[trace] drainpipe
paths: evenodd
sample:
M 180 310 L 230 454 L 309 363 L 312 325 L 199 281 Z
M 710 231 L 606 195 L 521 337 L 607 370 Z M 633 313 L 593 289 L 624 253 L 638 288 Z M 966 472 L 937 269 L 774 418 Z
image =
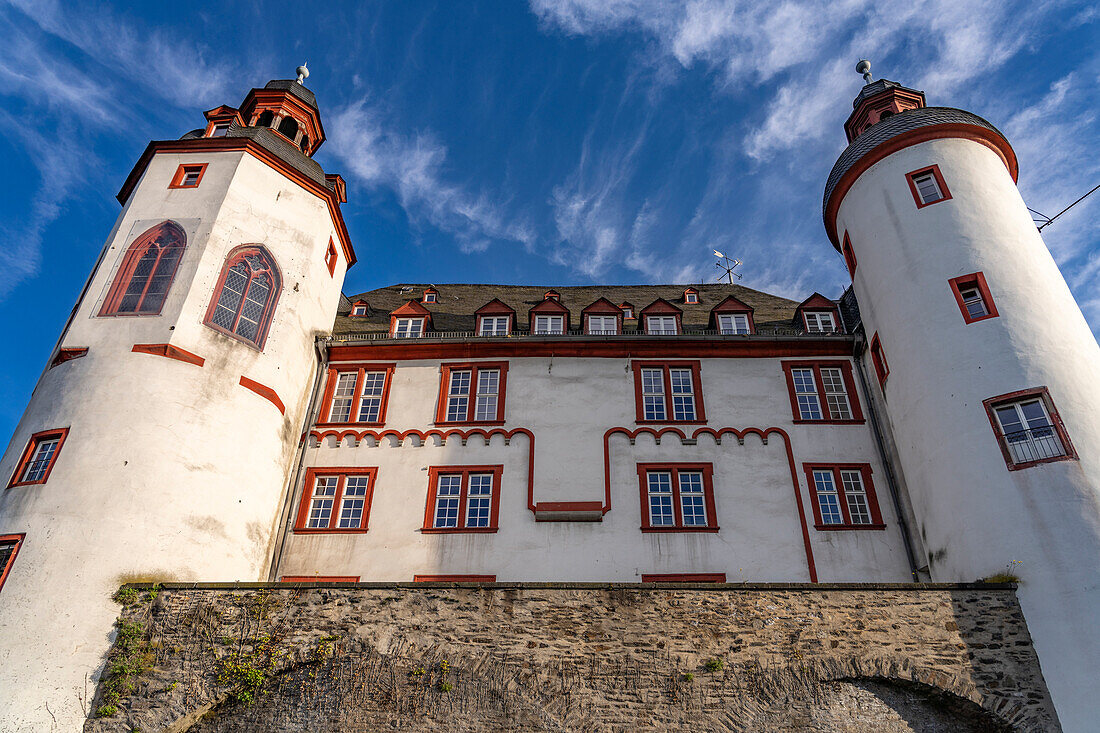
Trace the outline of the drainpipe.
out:
M 887 483 L 903 540 L 913 582 L 919 582 L 916 561 L 913 550 L 910 531 L 900 501 L 896 478 L 893 465 L 886 450 L 877 411 L 871 397 L 862 356 L 865 352 L 865 335 L 861 328 L 856 335 L 853 354 L 862 390 L 865 396 L 872 429 L 879 455 L 884 467 Z
M 319 339 L 315 342 L 318 358 L 318 369 L 315 377 L 313 390 L 303 424 L 298 452 L 289 480 L 289 484 L 285 489 L 285 500 L 279 527 L 279 540 L 275 547 L 268 575 L 269 582 L 277 582 L 279 569 L 287 538 L 292 529 L 292 517 L 295 489 L 299 485 L 304 465 L 304 452 L 309 443 L 308 431 L 313 419 L 323 378 L 326 374 L 327 352 L 326 346 L 330 339 Z

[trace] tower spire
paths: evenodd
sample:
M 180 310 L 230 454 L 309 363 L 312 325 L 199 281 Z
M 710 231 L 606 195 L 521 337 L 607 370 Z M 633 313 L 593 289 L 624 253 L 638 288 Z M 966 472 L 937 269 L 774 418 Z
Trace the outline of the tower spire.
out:
M 873 79 L 871 72 L 871 64 L 869 60 L 861 59 L 857 64 L 855 68 L 856 72 L 862 74 L 864 80 L 866 84 L 870 84 Z
M 302 65 L 296 68 L 296 72 L 297 76 L 296 81 L 299 84 L 304 84 L 305 79 L 309 77 L 309 71 L 307 67 L 308 62 L 304 62 Z

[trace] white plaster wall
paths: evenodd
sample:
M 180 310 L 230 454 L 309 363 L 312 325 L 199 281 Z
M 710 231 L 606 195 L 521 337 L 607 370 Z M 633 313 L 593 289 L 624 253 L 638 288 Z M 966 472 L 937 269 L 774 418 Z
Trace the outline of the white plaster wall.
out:
M 356 447 L 354 438 L 313 440 L 305 455 L 306 466 L 378 467 L 367 534 L 289 534 L 279 576 L 348 575 L 367 580 L 409 581 L 416 574 L 493 574 L 503 581 L 638 581 L 643 573 L 726 573 L 728 581 L 809 581 L 805 550 L 783 437 L 773 434 L 766 445 L 750 434 L 740 446 L 734 436 L 724 436 L 720 445 L 704 434 L 695 445 L 683 444 L 676 434 L 665 434 L 658 446 L 651 435 L 639 435 L 634 446 L 624 434 L 611 437 L 612 508 L 600 522 L 537 522 L 527 506 L 528 438 L 517 434 L 506 447 L 503 436 L 471 438 L 464 447 L 460 439 L 420 441 L 410 437 L 399 447 L 395 438 L 366 439 Z M 868 425 L 794 425 L 781 359 L 702 359 L 702 395 L 710 428 L 780 427 L 790 435 L 819 578 L 823 581 L 903 581 L 910 578 L 886 483 Z M 635 428 L 634 377 L 627 358 L 519 358 L 509 360 L 505 429 L 528 428 L 535 436 L 534 501 L 604 501 L 603 435 L 611 427 Z M 712 462 L 719 533 L 642 533 L 638 462 Z M 430 465 L 504 465 L 498 532 L 493 534 L 425 534 L 418 531 L 423 525 Z M 815 531 L 802 462 L 870 463 L 886 531 Z M 435 361 L 398 361 L 391 388 L 385 430 L 431 429 L 439 387 L 440 363 Z M 303 487 L 299 485 L 293 502 L 296 516 Z
M 103 260 L 60 345 L 90 348 L 88 355 L 45 372 L 2 460 L 0 474 L 6 483 L 30 435 L 48 428 L 71 428 L 47 483 L 0 492 L 0 532 L 27 534 L 0 597 L 0 729 L 13 731 L 78 730 L 119 610 L 109 597 L 128 577 L 253 581 L 263 578 L 271 553 L 275 524 L 316 367 L 313 337 L 331 326 L 346 262 L 331 277 L 322 260 L 334 226 L 323 202 L 248 155 L 230 152 L 155 156 L 119 218 Z M 263 353 L 201 324 L 228 250 L 253 241 L 266 245 L 282 269 L 283 287 Z M 185 227 L 189 242 L 160 317 L 95 318 L 119 262 L 131 242 L 150 226 L 170 218 Z M 167 342 L 206 358 L 204 367 L 131 351 L 133 344 Z M 183 161 L 209 163 L 198 189 L 167 189 L 172 176 Z M 288 407 L 285 417 L 270 402 L 238 384 L 242 374 L 274 389 Z
M 921 533 L 927 547 L 933 581 L 969 581 L 1001 571 L 1013 561 L 1022 580 L 1019 596 L 1065 730 L 1091 730 L 1095 722 L 1095 661 L 1100 652 L 1100 631 L 1092 621 L 1100 604 L 1100 396 L 1100 350 L 1002 162 L 989 148 L 967 140 L 938 140 L 907 148 L 870 167 L 847 193 L 838 213 L 838 232 L 849 232 L 858 261 L 855 288 L 868 334 L 879 333 L 891 370 L 884 393 Z M 1080 458 L 1008 472 L 982 402 L 985 398 L 1046 385 Z M 983 271 L 1000 317 L 965 324 L 947 280 L 978 271 Z M 953 198 L 917 210 L 904 174 L 938 163 Z

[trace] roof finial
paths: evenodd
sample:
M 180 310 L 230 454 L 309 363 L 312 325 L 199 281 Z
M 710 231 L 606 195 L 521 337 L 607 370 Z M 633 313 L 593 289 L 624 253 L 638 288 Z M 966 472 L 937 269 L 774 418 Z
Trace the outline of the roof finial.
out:
M 304 84 L 305 79 L 309 76 L 309 71 L 307 67 L 307 63 L 304 63 L 296 69 L 297 77 L 296 82 L 299 84 Z
M 855 68 L 856 72 L 862 74 L 866 84 L 872 83 L 871 65 L 870 61 L 863 59 L 857 62 L 857 64 Z

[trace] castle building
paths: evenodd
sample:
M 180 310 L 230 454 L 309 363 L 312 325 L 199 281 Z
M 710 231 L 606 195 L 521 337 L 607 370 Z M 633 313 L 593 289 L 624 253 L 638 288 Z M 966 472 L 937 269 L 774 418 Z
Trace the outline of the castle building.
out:
M 733 284 L 572 287 L 407 283 L 345 297 L 340 287 L 356 256 L 341 214 L 346 184 L 311 159 L 325 139 L 319 108 L 301 76 L 250 91 L 240 106 L 210 109 L 205 126 L 176 140 L 151 142 L 122 186 L 120 214 L 0 463 L 0 690 L 0 727 L 6 730 L 74 729 L 82 723 L 118 610 L 110 595 L 129 581 L 884 583 L 971 582 L 1017 566 L 1019 599 L 1063 730 L 1092 730 L 1100 632 L 1091 621 L 1100 602 L 1100 350 L 1019 196 L 1014 150 L 994 126 L 967 111 L 925 106 L 925 94 L 882 79 L 864 85 L 844 126 L 849 143 L 826 182 L 823 210 L 827 238 L 843 255 L 854 285 L 835 301 L 815 292 L 799 303 Z

